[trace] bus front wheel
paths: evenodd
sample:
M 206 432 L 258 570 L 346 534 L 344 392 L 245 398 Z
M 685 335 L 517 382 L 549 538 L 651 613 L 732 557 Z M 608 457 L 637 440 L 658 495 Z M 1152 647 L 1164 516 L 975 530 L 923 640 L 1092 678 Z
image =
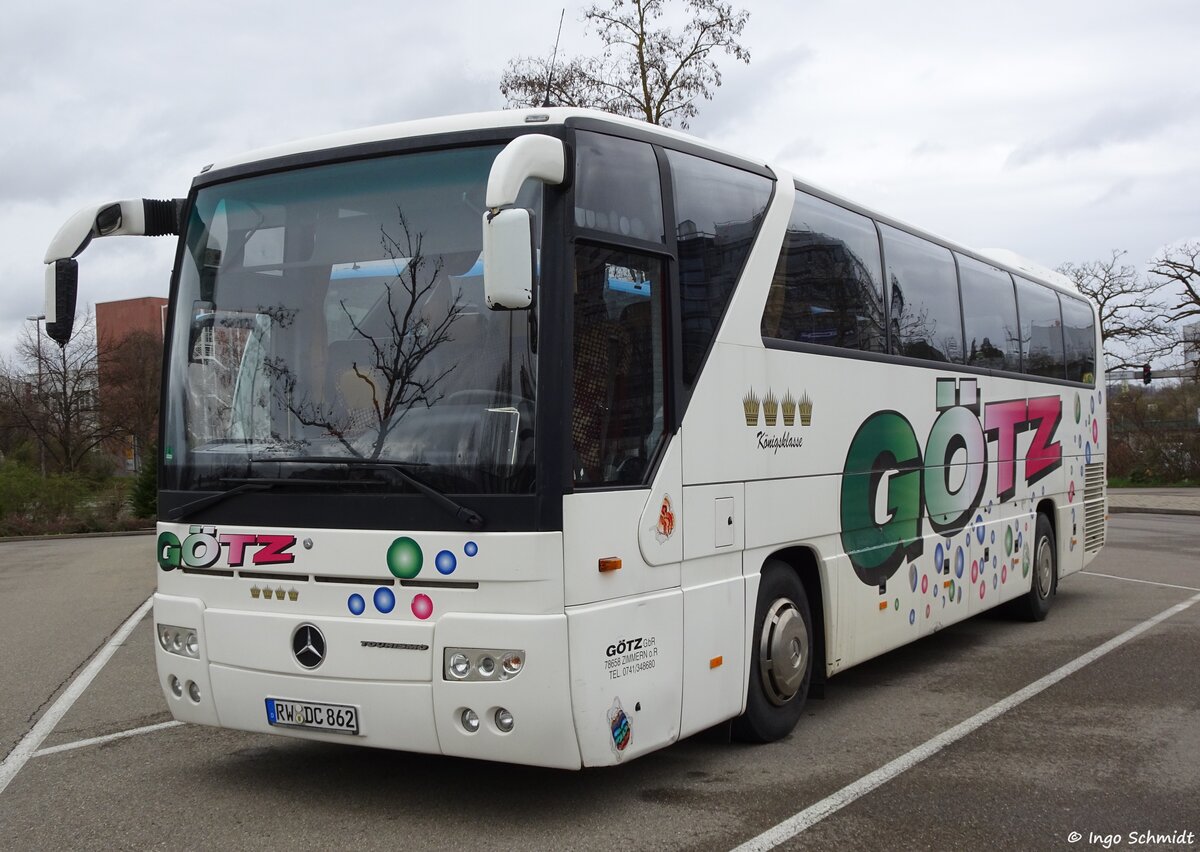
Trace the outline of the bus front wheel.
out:
M 803 584 L 792 568 L 781 562 L 768 562 L 763 568 L 757 601 L 746 712 L 733 721 L 733 735 L 740 740 L 750 742 L 771 742 L 782 738 L 793 730 L 802 713 L 812 676 L 813 629 L 811 613 Z

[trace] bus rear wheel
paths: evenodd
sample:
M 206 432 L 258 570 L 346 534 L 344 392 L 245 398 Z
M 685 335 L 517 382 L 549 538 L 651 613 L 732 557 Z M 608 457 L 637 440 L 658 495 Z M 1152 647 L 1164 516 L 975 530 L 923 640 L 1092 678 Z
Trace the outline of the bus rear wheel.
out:
M 1057 583 L 1057 552 L 1054 531 L 1046 514 L 1038 514 L 1036 522 L 1034 547 L 1032 559 L 1032 583 L 1030 591 L 1024 596 L 1013 601 L 1014 613 L 1025 620 L 1036 622 L 1044 620 L 1049 611 Z
M 793 730 L 802 713 L 812 676 L 813 633 L 811 612 L 803 584 L 790 566 L 780 562 L 768 562 L 763 569 L 757 600 L 746 712 L 733 721 L 732 733 L 739 740 L 750 742 L 771 742 L 782 738 Z

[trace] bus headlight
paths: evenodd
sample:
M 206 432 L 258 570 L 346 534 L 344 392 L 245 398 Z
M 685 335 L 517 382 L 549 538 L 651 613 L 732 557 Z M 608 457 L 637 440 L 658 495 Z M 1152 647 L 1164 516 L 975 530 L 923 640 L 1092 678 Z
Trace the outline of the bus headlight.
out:
M 512 713 L 504 708 L 498 708 L 495 712 L 494 717 L 494 721 L 497 728 L 500 732 L 505 733 L 511 732 L 514 726 L 514 719 Z
M 156 627 L 156 635 L 159 643 L 163 650 L 171 654 L 198 659 L 200 655 L 200 649 L 198 633 L 195 629 L 173 625 L 159 624 Z
M 504 681 L 518 675 L 524 667 L 525 653 L 521 649 L 445 648 L 443 658 L 443 679 L 449 681 L 467 682 L 486 681 Z

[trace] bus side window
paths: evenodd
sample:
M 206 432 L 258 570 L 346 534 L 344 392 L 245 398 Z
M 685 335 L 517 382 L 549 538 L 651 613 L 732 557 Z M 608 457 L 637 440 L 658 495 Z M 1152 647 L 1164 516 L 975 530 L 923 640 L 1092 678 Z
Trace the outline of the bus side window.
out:
M 1065 378 L 1066 374 L 1061 315 L 1058 296 L 1055 291 L 1015 275 L 1017 289 L 1023 359 L 1023 372 L 1032 375 L 1061 379 Z
M 883 289 L 878 236 L 873 223 L 868 218 L 798 191 L 764 312 L 760 331 L 764 337 L 883 353 L 886 348 Z
M 1095 380 L 1096 355 L 1095 346 L 1095 320 L 1090 306 L 1078 300 L 1060 294 L 1066 356 L 1067 376 L 1070 380 L 1093 384 Z
M 966 361 L 968 365 L 985 368 L 1020 371 L 1020 351 L 1014 286 L 1009 275 L 994 267 L 962 255 L 957 255 L 960 278 L 965 326 Z
M 890 303 L 891 350 L 893 354 L 941 362 L 963 363 L 962 324 L 956 270 L 951 252 L 942 246 L 886 225 L 881 225 Z

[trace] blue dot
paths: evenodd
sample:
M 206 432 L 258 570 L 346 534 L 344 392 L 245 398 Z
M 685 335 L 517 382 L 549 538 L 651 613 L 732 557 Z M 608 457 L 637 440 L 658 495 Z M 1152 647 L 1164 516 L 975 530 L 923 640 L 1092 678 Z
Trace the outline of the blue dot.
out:
M 991 533 L 990 538 L 990 542 L 991 544 L 995 544 L 996 540 L 996 535 L 995 530 L 992 530 Z
M 394 594 L 390 588 L 386 587 L 380 587 L 375 591 L 373 601 L 375 606 L 378 611 L 385 614 L 390 612 L 394 609 L 396 600 Z
M 940 542 L 935 549 L 935 562 L 934 569 L 935 573 L 941 573 L 945 558 L 943 546 Z
M 915 623 L 916 614 L 915 609 L 910 609 L 909 617 L 909 621 L 910 625 Z
M 994 574 L 993 575 L 993 589 L 996 589 L 998 586 L 998 576 Z
M 937 597 L 938 595 L 938 586 L 936 582 L 935 582 L 932 587 L 932 593 L 933 597 Z
M 956 551 L 955 564 L 955 569 L 956 577 L 961 578 L 963 574 L 965 563 L 965 556 L 963 548 L 959 547 Z
M 1089 465 L 1092 461 L 1092 450 L 1090 442 L 1085 445 L 1085 460 Z
M 464 547 L 464 552 L 469 557 L 473 557 L 477 555 L 478 551 L 478 546 L 476 542 L 472 541 L 467 541 Z
M 361 615 L 365 609 L 365 599 L 359 594 L 356 593 L 349 596 L 348 601 L 348 607 L 350 612 L 354 615 Z
M 998 557 L 993 555 L 992 560 L 992 567 L 994 571 L 997 567 L 998 563 Z
M 982 515 L 977 515 L 976 520 L 976 535 L 977 539 L 980 544 L 984 543 L 986 533 L 983 527 L 983 519 Z
M 446 575 L 453 573 L 457 565 L 457 560 L 454 554 L 447 550 L 442 550 L 435 556 L 435 566 L 439 573 Z

